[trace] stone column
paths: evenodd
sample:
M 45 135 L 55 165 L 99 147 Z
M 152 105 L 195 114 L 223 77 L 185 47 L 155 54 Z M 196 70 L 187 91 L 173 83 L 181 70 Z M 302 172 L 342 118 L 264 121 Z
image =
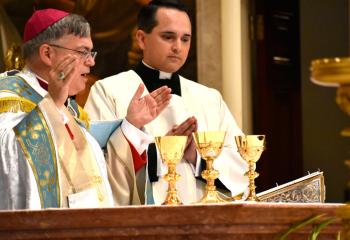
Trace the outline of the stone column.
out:
M 196 7 L 197 11 L 196 15 L 197 25 L 197 40 L 198 82 L 209 87 L 212 87 L 222 92 L 222 74 L 221 63 L 222 59 L 221 44 L 221 21 L 220 14 L 221 16 L 220 0 L 196 0 Z
M 249 31 L 249 17 L 248 13 L 249 7 L 249 0 L 196 0 L 197 16 L 197 50 L 198 72 L 198 79 L 199 83 L 215 88 L 221 92 L 225 101 L 235 118 L 239 126 L 243 129 L 245 133 L 251 133 L 252 118 L 251 109 L 250 64 L 250 43 L 248 31 Z

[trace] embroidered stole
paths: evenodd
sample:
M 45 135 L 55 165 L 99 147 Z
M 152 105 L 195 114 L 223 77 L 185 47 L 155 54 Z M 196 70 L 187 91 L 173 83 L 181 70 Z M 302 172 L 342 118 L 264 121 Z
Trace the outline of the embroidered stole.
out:
M 40 107 L 46 111 L 47 118 L 55 131 L 55 140 L 57 147 L 57 152 L 60 163 L 61 173 L 60 177 L 64 179 L 65 186 L 61 186 L 61 190 L 62 194 L 65 198 L 62 200 L 67 200 L 66 196 L 86 190 L 91 188 L 95 189 L 98 197 L 98 207 L 103 207 L 110 206 L 106 188 L 98 166 L 93 153 L 80 126 L 76 122 L 73 117 L 66 108 L 63 111 L 65 115 L 69 117 L 68 125 L 74 136 L 73 141 L 66 130 L 61 116 L 57 111 L 53 102 L 46 96 L 39 104 Z

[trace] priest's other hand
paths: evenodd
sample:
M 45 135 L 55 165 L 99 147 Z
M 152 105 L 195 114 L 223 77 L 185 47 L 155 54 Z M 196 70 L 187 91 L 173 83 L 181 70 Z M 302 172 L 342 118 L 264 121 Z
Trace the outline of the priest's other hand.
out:
M 143 84 L 140 84 L 134 95 L 131 100 L 127 110 L 127 114 L 126 119 L 132 124 L 136 127 L 140 129 L 147 124 L 156 118 L 165 107 L 169 104 L 171 97 L 171 89 L 166 86 L 161 87 L 146 95 L 141 97 L 145 87 Z
M 179 125 L 174 125 L 173 128 L 165 135 L 172 136 L 188 136 L 188 141 L 187 139 L 186 147 L 184 153 L 184 158 L 195 166 L 196 166 L 197 154 L 196 148 L 192 133 L 198 130 L 198 123 L 196 118 L 194 117 L 190 117 L 187 119 Z

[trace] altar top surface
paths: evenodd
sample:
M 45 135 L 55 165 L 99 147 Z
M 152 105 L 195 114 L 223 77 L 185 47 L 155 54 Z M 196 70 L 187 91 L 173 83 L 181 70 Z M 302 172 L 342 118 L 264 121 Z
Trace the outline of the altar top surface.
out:
M 58 209 L 36 210 L 0 211 L 0 239 L 93 239 L 184 239 L 207 239 L 211 238 L 230 239 L 240 239 L 244 236 L 248 239 L 272 239 L 279 233 L 288 229 L 291 225 L 317 215 L 324 214 L 323 219 L 335 217 L 337 212 L 345 204 L 314 204 L 292 203 L 231 203 L 227 204 L 172 206 L 134 206 L 98 209 Z M 336 234 L 341 230 L 341 219 L 337 218 L 323 230 L 321 236 L 317 239 L 335 239 Z M 292 239 L 306 239 L 311 230 L 311 226 L 306 226 L 297 232 Z

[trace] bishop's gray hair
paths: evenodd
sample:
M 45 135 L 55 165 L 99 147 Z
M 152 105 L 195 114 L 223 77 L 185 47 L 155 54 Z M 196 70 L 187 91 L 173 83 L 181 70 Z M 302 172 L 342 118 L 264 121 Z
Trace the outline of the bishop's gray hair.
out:
M 24 43 L 22 47 L 22 53 L 25 60 L 37 54 L 40 46 L 45 43 L 50 43 L 54 41 L 59 39 L 65 35 L 72 34 L 79 37 L 90 37 L 90 26 L 86 19 L 80 15 L 74 14 L 69 14 L 60 20 L 50 26 L 42 32 L 32 39 Z

